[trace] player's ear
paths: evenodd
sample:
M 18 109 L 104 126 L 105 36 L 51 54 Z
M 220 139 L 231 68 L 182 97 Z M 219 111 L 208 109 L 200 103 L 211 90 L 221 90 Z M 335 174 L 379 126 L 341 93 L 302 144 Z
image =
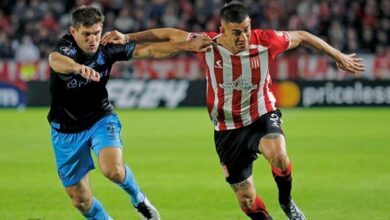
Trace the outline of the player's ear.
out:
M 70 25 L 69 30 L 73 37 L 75 37 L 76 30 L 72 25 L 71 27 Z
M 225 30 L 222 25 L 221 27 L 220 25 L 219 30 L 220 28 L 220 32 L 223 36 L 225 34 Z

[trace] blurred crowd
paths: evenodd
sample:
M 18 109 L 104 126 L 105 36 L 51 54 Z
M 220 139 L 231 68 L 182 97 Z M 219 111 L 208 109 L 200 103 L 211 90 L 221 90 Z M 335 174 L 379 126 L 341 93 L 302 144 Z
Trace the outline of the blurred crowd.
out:
M 224 4 L 224 0 L 74 0 L 0 0 L 0 58 L 13 59 L 20 61 L 33 61 L 46 58 L 52 47 L 60 36 L 68 32 L 68 28 L 71 24 L 70 12 L 75 8 L 83 4 L 96 6 L 101 8 L 105 15 L 105 21 L 104 32 L 116 29 L 123 32 L 134 32 L 152 28 L 165 27 L 173 27 L 193 32 L 212 31 L 219 31 L 219 11 Z M 390 0 L 243 0 L 244 4 L 250 9 L 253 27 L 282 30 L 306 30 L 322 38 L 337 48 L 345 52 L 372 53 L 382 53 L 389 49 L 390 27 Z

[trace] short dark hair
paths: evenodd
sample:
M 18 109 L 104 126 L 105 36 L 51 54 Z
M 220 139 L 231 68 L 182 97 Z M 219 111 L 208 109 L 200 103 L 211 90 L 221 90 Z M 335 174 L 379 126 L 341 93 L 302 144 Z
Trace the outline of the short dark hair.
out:
M 104 19 L 104 16 L 100 9 L 96 8 L 97 7 L 87 6 L 84 5 L 79 7 L 72 12 L 72 26 L 76 28 L 78 28 L 82 25 L 88 27 L 98 23 L 103 23 Z
M 249 15 L 247 8 L 240 2 L 238 1 L 232 1 L 228 3 L 222 8 L 220 13 L 222 21 L 229 23 L 242 23 Z

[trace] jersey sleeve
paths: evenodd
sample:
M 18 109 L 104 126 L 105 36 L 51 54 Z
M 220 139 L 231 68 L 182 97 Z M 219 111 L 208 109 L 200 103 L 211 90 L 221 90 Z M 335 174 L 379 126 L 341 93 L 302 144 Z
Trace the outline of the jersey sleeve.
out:
M 110 58 L 112 62 L 119 61 L 125 61 L 131 59 L 132 56 L 136 46 L 137 45 L 133 42 L 128 43 L 123 45 L 114 45 L 112 44 L 107 46 L 107 53 Z
M 268 48 L 270 52 L 272 59 L 275 59 L 277 55 L 278 55 L 288 49 L 290 46 L 291 41 L 288 33 L 284 31 L 266 30 L 255 30 L 255 33 L 257 37 L 260 42 L 260 44 Z
M 74 59 L 76 57 L 77 53 L 77 49 L 75 43 L 69 35 L 65 35 L 59 40 L 58 40 L 53 49 L 54 52 L 57 52 L 65 56 L 67 56 Z

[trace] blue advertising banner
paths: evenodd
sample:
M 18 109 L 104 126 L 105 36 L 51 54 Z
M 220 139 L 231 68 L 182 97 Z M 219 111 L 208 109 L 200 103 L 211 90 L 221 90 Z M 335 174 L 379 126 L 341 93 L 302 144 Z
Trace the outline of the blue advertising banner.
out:
M 0 108 L 4 108 L 4 107 L 8 108 L 15 107 L 24 107 L 25 105 L 25 92 L 16 86 L 9 83 L 1 82 L 0 83 Z

